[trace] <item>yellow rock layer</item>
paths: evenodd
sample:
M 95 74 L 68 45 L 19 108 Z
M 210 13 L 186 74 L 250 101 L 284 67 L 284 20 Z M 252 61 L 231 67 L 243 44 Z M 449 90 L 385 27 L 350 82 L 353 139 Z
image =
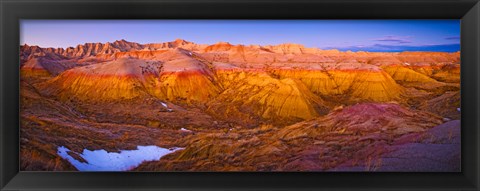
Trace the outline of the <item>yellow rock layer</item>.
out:
M 45 93 L 51 95 L 55 95 L 65 99 L 75 98 L 86 101 L 111 101 L 127 99 L 132 99 L 145 96 L 153 96 L 161 99 L 175 101 L 183 103 L 202 102 L 206 102 L 213 95 L 218 94 L 219 90 L 213 83 L 210 76 L 199 71 L 186 71 L 182 70 L 173 72 L 161 72 L 160 64 L 155 62 L 147 62 L 139 60 L 123 59 L 108 63 L 104 63 L 77 68 L 66 71 L 60 75 L 40 85 L 40 89 Z
M 446 84 L 442 82 L 438 82 L 438 81 L 414 70 L 406 67 L 400 66 L 384 66 L 383 69 L 386 72 L 396 81 L 407 87 L 413 87 L 421 89 L 429 90 L 433 90 L 439 88 L 437 87 L 445 86 Z
M 450 66 L 446 66 L 439 70 L 435 71 L 435 72 L 432 76 L 432 78 L 434 78 L 438 80 L 443 82 L 458 83 L 460 82 L 460 65 L 448 65 Z
M 312 93 L 301 81 L 294 79 L 283 79 L 281 80 L 273 78 L 264 72 L 226 71 L 217 71 L 217 75 L 218 79 L 226 90 L 219 95 L 213 102 L 225 104 L 237 109 L 232 109 L 223 114 L 228 115 L 234 114 L 234 111 L 238 111 L 242 110 L 246 112 L 251 112 L 264 118 L 287 117 L 306 119 L 310 119 L 328 111 L 328 109 L 320 98 Z M 215 111 L 222 106 L 213 104 L 209 109 Z
M 285 78 L 292 78 L 297 79 L 301 81 L 313 92 L 317 94 L 330 95 L 339 94 L 345 91 L 349 87 L 339 87 L 336 82 L 330 74 L 326 72 L 319 70 L 287 70 L 275 70 L 271 72 L 280 78 L 280 79 Z
M 301 81 L 313 92 L 320 95 L 325 95 L 329 96 L 342 95 L 350 95 L 352 100 L 375 101 L 389 101 L 396 100 L 402 92 L 402 88 L 386 73 L 380 70 L 379 71 L 375 70 L 371 71 L 367 70 L 361 70 L 357 71 L 353 70 L 332 70 L 328 71 L 318 70 L 277 70 L 273 73 L 281 78 L 293 78 Z
M 432 75 L 432 77 L 438 80 L 443 82 L 458 83 L 460 82 L 460 72 L 457 73 L 453 71 L 439 71 Z
M 402 82 L 435 82 L 437 81 L 433 79 L 422 73 L 420 73 L 414 70 L 401 66 L 384 66 L 386 67 L 382 67 L 384 71 L 388 73 L 394 80 Z
M 20 71 L 20 75 L 22 78 L 29 77 L 50 77 L 53 75 L 51 74 L 47 70 L 39 69 L 34 69 L 26 68 L 22 68 Z
M 155 85 L 151 86 L 147 86 L 149 92 L 157 97 L 162 99 L 166 99 L 170 101 L 184 102 L 191 103 L 205 103 L 220 92 L 220 89 L 204 74 L 196 72 L 178 72 L 172 73 L 162 74 L 160 78 L 149 82 Z
M 97 76 L 85 74 L 79 74 L 72 71 L 67 71 L 41 85 L 41 89 L 44 93 L 57 96 L 63 100 L 67 100 L 73 98 L 85 101 L 103 101 L 112 100 L 110 101 L 125 99 L 132 99 L 146 94 L 142 89 L 142 82 L 135 78 L 124 76 Z

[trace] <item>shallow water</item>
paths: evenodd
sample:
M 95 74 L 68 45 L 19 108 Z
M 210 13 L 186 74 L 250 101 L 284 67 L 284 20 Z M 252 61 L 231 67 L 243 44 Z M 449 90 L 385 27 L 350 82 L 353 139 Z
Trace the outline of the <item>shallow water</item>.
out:
M 91 151 L 85 148 L 82 153 L 76 153 L 87 162 L 82 162 L 77 160 L 68 154 L 70 152 L 74 152 L 63 146 L 59 146 L 56 153 L 64 159 L 68 161 L 80 171 L 125 171 L 130 170 L 138 166 L 142 163 L 148 161 L 158 161 L 162 157 L 166 155 L 182 149 L 184 148 L 175 148 L 169 149 L 163 148 L 156 146 L 137 146 L 137 150 L 122 150 L 118 153 L 114 152 L 108 152 L 104 150 L 97 150 Z

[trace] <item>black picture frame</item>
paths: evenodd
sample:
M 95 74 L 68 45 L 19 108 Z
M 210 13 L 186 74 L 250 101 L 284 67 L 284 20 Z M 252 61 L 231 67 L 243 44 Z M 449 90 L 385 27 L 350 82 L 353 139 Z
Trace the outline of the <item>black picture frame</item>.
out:
M 231 1 L 211 0 L 141 0 L 137 1 L 129 0 L 112 1 L 108 0 L 36 0 L 0 0 L 1 27 L 0 38 L 0 123 L 0 190 L 165 190 L 479 190 L 480 186 L 479 166 L 480 160 L 479 145 L 480 141 L 479 126 L 480 91 L 479 86 L 480 62 L 480 3 L 476 0 L 357 0 L 324 0 L 302 1 L 286 0 Z M 461 19 L 461 77 L 462 173 L 440 173 L 322 172 L 277 172 L 273 173 L 257 172 L 189 172 L 167 173 L 137 172 L 114 173 L 110 172 L 19 172 L 19 130 L 19 63 L 19 19 Z

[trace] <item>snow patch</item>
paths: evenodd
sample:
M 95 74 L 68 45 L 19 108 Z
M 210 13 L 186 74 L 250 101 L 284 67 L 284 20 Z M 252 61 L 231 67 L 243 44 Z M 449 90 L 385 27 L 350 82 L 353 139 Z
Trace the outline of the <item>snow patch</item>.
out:
M 161 101 L 161 105 L 165 107 L 166 108 L 168 108 L 168 105 L 166 103 L 162 102 Z
M 167 107 L 169 106 L 165 103 L 163 102 L 159 102 L 163 105 L 162 106 L 166 108 L 168 112 L 172 112 L 174 110 Z
M 167 104 L 163 102 L 161 102 L 161 105 L 166 108 L 168 112 L 172 112 L 174 110 L 170 108 L 169 108 Z
M 188 132 L 192 132 L 192 131 L 185 128 L 181 128 L 180 131 Z
M 137 146 L 137 150 L 122 150 L 118 153 L 112 152 L 108 152 L 104 150 L 97 150 L 91 151 L 87 149 L 83 149 L 83 153 L 76 153 L 87 162 L 81 162 L 69 155 L 68 153 L 74 151 L 71 151 L 67 148 L 63 146 L 59 146 L 56 153 L 64 159 L 68 161 L 80 171 L 125 171 L 130 170 L 138 166 L 142 163 L 148 161 L 158 161 L 161 157 L 179 150 L 181 150 L 184 148 L 172 148 L 168 149 L 155 146 Z

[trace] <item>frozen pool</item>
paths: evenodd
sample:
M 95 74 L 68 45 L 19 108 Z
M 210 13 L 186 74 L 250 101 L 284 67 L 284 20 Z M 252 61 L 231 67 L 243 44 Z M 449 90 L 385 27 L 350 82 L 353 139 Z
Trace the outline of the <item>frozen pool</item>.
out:
M 137 150 L 122 150 L 118 153 L 114 152 L 108 152 L 104 150 L 97 150 L 91 151 L 87 149 L 83 149 L 83 153 L 76 153 L 87 162 L 80 161 L 69 155 L 69 151 L 74 152 L 63 146 L 57 147 L 57 152 L 63 159 L 67 160 L 80 171 L 123 171 L 130 170 L 138 166 L 142 163 L 148 161 L 155 161 L 166 155 L 182 149 L 184 148 L 175 148 L 169 149 L 163 148 L 156 146 L 137 146 Z

